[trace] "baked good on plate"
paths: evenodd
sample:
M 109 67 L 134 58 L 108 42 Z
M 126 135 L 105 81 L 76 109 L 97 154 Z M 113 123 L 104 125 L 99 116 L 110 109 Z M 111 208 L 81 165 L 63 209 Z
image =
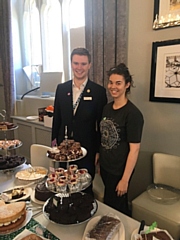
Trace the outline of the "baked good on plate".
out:
M 171 240 L 172 238 L 168 235 L 166 231 L 160 230 L 156 230 L 158 231 L 154 231 L 146 234 L 141 234 L 142 240 L 152 240 L 156 239 L 163 240 Z
M 47 189 L 45 183 L 46 182 L 41 182 L 43 183 L 38 183 L 35 188 L 35 198 L 40 201 L 46 201 L 46 200 L 54 195 L 54 193 Z
M 90 230 L 85 239 L 90 240 L 90 239 L 95 240 L 93 239 L 100 240 L 106 240 L 113 239 L 113 238 L 115 234 L 119 228 L 120 224 L 120 220 L 114 217 L 106 215 L 105 215 L 103 216 L 102 216 L 96 225 Z
M 37 234 L 31 233 L 33 234 L 29 234 L 29 235 L 22 238 L 19 240 L 42 240 L 42 238 L 41 237 L 36 235 Z
M 18 202 L 7 204 L 1 202 L 0 207 L 0 232 L 2 232 L 10 230 L 19 226 L 25 220 L 26 214 L 26 206 L 25 202 Z
M 65 139 L 59 146 L 52 148 L 53 149 L 47 151 L 48 157 L 56 160 L 57 161 L 67 161 L 75 159 L 79 159 L 78 158 L 83 156 L 83 152 L 81 148 L 81 144 L 79 142 L 75 142 L 73 139 L 69 139 L 66 141 Z
M 94 199 L 90 194 L 78 193 L 72 193 L 71 195 L 67 194 L 58 194 L 53 197 L 49 199 L 48 203 L 45 206 L 44 210 L 48 215 L 50 220 L 57 223 L 62 224 L 76 224 L 84 221 L 90 218 L 94 213 L 97 209 L 94 208 Z

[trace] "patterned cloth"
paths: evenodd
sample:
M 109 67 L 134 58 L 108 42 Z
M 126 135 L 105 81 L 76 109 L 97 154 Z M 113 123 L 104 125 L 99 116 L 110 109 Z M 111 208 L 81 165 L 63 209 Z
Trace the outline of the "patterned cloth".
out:
M 31 219 L 29 223 L 26 226 L 19 230 L 10 234 L 2 235 L 0 236 L 0 240 L 12 240 L 26 228 L 27 229 L 35 233 L 36 233 L 36 228 L 38 227 L 44 229 L 36 220 L 32 219 Z M 46 229 L 44 231 L 44 236 L 42 237 L 48 238 L 50 236 L 51 238 L 49 239 L 54 240 L 61 240 L 55 236 L 50 232 Z

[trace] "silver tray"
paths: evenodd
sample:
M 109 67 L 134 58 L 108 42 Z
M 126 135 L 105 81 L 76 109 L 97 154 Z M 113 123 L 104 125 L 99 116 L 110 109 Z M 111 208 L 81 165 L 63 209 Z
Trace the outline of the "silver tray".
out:
M 98 207 L 98 203 L 97 202 L 95 198 L 93 204 L 93 209 L 91 211 L 91 216 L 83 221 L 81 222 L 70 224 L 64 224 L 60 223 L 62 224 L 53 221 L 49 219 L 49 213 L 45 212 L 45 208 L 49 201 L 52 197 L 48 199 L 43 206 L 43 215 L 44 215 L 46 219 L 55 224 L 57 224 L 63 226 L 68 226 L 79 225 L 91 219 L 97 211 Z M 60 196 L 62 194 L 60 193 L 58 194 L 54 195 L 56 196 Z M 80 194 L 84 194 L 83 195 L 87 193 L 80 192 L 82 193 Z
M 153 201 L 164 204 L 172 204 L 179 200 L 180 198 L 180 192 L 179 190 L 172 187 L 160 184 L 150 184 L 152 185 L 148 186 L 147 191 L 149 195 L 149 196 Z
M 31 219 L 32 217 L 32 210 L 26 210 L 26 217 L 24 221 L 25 222 L 20 223 L 22 224 L 18 226 L 17 227 L 10 230 L 5 230 L 7 231 L 0 232 L 0 237 L 2 235 L 9 234 L 13 233 L 21 229 L 27 225 Z
M 86 173 L 86 177 L 87 181 L 83 182 L 79 182 L 79 186 L 77 190 L 71 191 L 69 189 L 67 184 L 67 188 L 66 192 L 62 191 L 63 192 L 58 192 L 55 190 L 50 189 L 47 183 L 48 179 L 46 180 L 45 184 L 48 190 L 52 191 L 50 192 L 59 193 L 68 193 L 72 192 L 70 193 L 80 192 L 84 190 L 90 186 L 92 181 L 92 178 L 90 174 L 88 173 Z
M 26 163 L 26 159 L 23 160 L 25 161 L 21 164 L 15 167 L 11 168 L 4 169 L 0 169 L 0 172 L 6 173 L 15 171 L 16 170 Z
M 22 146 L 23 143 L 20 141 L 20 142 L 17 146 L 13 146 L 12 148 L 12 146 L 8 148 L 4 149 L 5 148 L 0 148 L 1 151 L 7 151 L 14 150 Z
M 81 157 L 74 159 L 63 161 L 59 160 L 59 161 L 55 159 L 52 158 L 48 158 L 51 160 L 55 162 L 61 162 L 65 163 L 70 162 L 77 161 L 83 158 L 87 155 L 87 150 L 85 148 L 81 147 L 81 149 L 83 153 L 83 155 Z
M 4 132 L 16 130 L 19 126 L 17 125 L 13 125 L 15 126 L 9 129 L 2 129 L 4 130 L 0 129 L 0 132 Z

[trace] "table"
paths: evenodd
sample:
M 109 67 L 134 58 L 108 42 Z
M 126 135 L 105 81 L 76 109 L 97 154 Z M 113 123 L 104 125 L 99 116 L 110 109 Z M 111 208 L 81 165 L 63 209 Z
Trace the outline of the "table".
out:
M 78 225 L 66 226 L 55 224 L 50 222 L 46 219 L 42 213 L 34 218 L 35 220 L 45 227 L 56 236 L 61 240 L 72 240 L 70 239 L 77 240 L 81 240 L 86 226 L 87 222 Z M 139 227 L 140 223 L 137 221 L 125 215 L 120 212 L 115 210 L 101 202 L 97 201 L 98 205 L 98 209 L 95 215 L 94 216 L 102 215 L 112 213 L 118 216 L 122 222 L 125 228 L 125 240 L 130 240 L 132 232 Z M 1 172 L 0 175 L 0 193 L 8 188 L 10 188 L 19 185 L 19 183 L 15 177 L 16 170 L 15 172 L 8 175 Z M 24 165 L 22 169 L 25 167 Z M 19 168 L 18 171 L 20 170 Z

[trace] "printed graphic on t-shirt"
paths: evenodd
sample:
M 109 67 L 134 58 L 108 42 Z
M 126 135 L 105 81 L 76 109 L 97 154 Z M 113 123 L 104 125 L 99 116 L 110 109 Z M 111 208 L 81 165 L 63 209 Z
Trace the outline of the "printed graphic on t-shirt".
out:
M 113 121 L 113 119 L 104 118 L 101 122 L 100 124 L 101 138 L 101 143 L 102 147 L 103 147 L 108 150 L 113 148 L 117 148 L 117 144 L 118 145 L 120 141 L 119 132 L 121 131 L 118 124 Z

